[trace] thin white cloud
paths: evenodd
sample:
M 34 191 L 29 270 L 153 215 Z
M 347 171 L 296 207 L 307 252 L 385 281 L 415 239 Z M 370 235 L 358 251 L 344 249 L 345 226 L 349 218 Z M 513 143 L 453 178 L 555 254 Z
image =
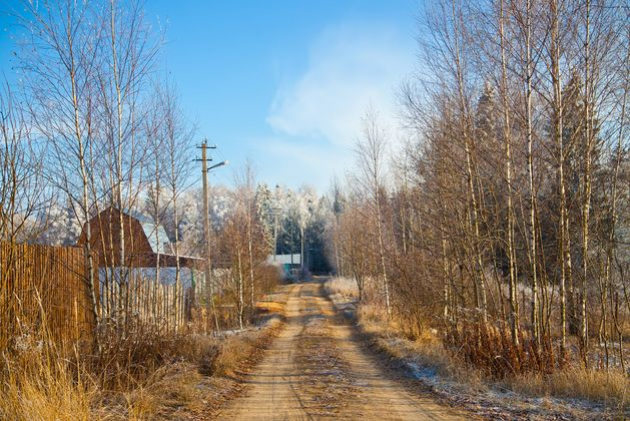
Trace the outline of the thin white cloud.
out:
M 361 117 L 370 103 L 379 111 L 382 121 L 391 128 L 396 127 L 394 94 L 402 79 L 413 69 L 415 48 L 411 39 L 407 39 L 393 26 L 378 24 L 346 24 L 330 27 L 323 32 L 310 48 L 308 69 L 291 83 L 278 89 L 269 114 L 267 121 L 278 134 L 294 137 L 322 138 L 333 144 L 347 146 L 352 145 L 360 132 Z
M 353 146 L 361 131 L 361 119 L 369 105 L 379 113 L 379 122 L 388 128 L 391 142 L 397 143 L 395 92 L 401 82 L 413 69 L 415 57 L 415 47 L 413 39 L 407 39 L 395 26 L 372 23 L 368 24 L 346 24 L 330 27 L 323 31 L 310 47 L 306 70 L 296 77 L 280 78 L 293 81 L 278 87 L 266 121 L 276 134 L 264 139 L 250 139 L 250 145 L 257 149 L 257 158 L 261 163 L 262 177 L 272 183 L 274 178 L 294 187 L 304 184 L 313 185 L 321 194 L 329 189 L 332 176 L 342 177 L 354 164 Z

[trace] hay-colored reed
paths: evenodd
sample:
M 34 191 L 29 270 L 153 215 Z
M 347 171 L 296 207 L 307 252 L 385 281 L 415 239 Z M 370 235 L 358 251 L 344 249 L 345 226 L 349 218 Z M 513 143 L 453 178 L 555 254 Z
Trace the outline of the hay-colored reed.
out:
M 4 243 L 0 244 L 0 351 L 12 346 L 19 346 L 18 339 L 28 334 L 38 338 L 44 330 L 47 337 L 60 342 L 92 341 L 96 322 L 88 286 L 89 278 L 84 249 L 73 247 L 56 247 L 37 245 Z M 98 295 L 98 281 L 95 282 Z

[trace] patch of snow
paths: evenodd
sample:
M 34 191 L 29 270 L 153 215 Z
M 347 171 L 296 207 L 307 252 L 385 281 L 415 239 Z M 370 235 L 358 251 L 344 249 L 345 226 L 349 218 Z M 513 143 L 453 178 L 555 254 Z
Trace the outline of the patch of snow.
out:
M 609 410 L 605 405 L 578 399 L 539 397 L 529 397 L 504 388 L 497 384 L 482 390 L 471 390 L 467 385 L 445 378 L 439 374 L 436 367 L 427 365 L 412 356 L 402 357 L 402 362 L 412 376 L 439 396 L 455 403 L 466 407 L 486 417 L 492 418 L 537 419 L 542 418 L 565 419 L 574 418 L 575 411 L 581 411 L 589 416 L 605 417 L 610 415 Z M 407 340 L 402 338 L 388 339 L 388 344 L 403 347 Z
M 407 364 L 412 370 L 412 372 L 415 378 L 425 380 L 436 379 L 437 375 L 437 371 L 434 367 L 422 366 L 416 363 L 410 362 Z

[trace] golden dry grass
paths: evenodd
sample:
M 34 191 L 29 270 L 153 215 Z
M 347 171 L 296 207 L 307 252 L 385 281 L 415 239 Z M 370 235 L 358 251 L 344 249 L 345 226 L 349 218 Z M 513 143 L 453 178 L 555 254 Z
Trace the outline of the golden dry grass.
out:
M 285 311 L 285 305 L 280 303 L 274 302 L 257 302 L 256 305 L 256 311 L 260 313 L 267 314 L 278 314 L 283 315 Z
M 357 312 L 359 329 L 371 338 L 374 345 L 378 350 L 394 358 L 413 361 L 421 366 L 430 367 L 443 378 L 454 381 L 472 391 L 484 392 L 496 385 L 531 397 L 552 397 L 581 399 L 599 403 L 622 412 L 630 410 L 630 378 L 620 370 L 607 371 L 592 369 L 587 370 L 579 367 L 569 367 L 546 375 L 538 374 L 529 374 L 509 377 L 500 382 L 488 376 L 481 370 L 473 368 L 445 350 L 438 332 L 430 329 L 424 331 L 413 340 L 408 340 L 395 315 L 388 323 L 385 311 L 379 306 L 365 304 L 360 306 Z
M 627 375 L 620 370 L 612 370 L 608 372 L 601 370 L 587 370 L 580 367 L 571 367 L 548 375 L 532 374 L 520 376 L 506 380 L 506 385 L 514 391 L 532 396 L 547 396 L 586 399 L 604 404 L 610 407 L 626 410 L 630 409 L 628 398 L 630 391 L 630 381 Z
M 325 288 L 326 292 L 330 295 L 338 294 L 345 298 L 350 300 L 354 300 L 358 299 L 359 295 L 359 291 L 356 283 L 353 279 L 340 277 L 332 278 L 325 283 Z
M 217 376 L 233 376 L 238 366 L 238 364 L 251 354 L 255 343 L 255 338 L 251 335 L 246 334 L 228 338 L 223 342 L 221 350 L 214 363 L 214 371 Z
M 14 361 L 4 360 L 6 371 L 0 391 L 0 419 L 22 420 L 26 421 L 35 420 L 51 421 L 71 419 L 76 420 L 91 420 L 91 405 L 97 390 L 89 377 L 75 374 L 65 360 L 59 359 L 47 352 L 30 352 L 29 364 L 17 367 Z
M 181 411 L 204 404 L 199 396 L 199 384 L 207 379 L 232 374 L 256 353 L 272 337 L 282 324 L 277 314 L 283 315 L 284 303 L 269 302 L 264 305 L 270 315 L 266 325 L 228 338 L 220 338 L 183 332 L 177 333 L 166 333 L 157 326 L 140 322 L 128 324 L 125 336 L 114 330 L 103 331 L 99 336 L 100 346 L 88 349 L 84 343 L 71 341 L 59 343 L 53 339 L 47 326 L 44 309 L 40 306 L 42 322 L 37 331 L 25 330 L 20 336 L 13 335 L 12 342 L 0 355 L 0 420 L 112 420 L 167 419 L 178 418 Z M 288 289 L 281 287 L 277 296 L 285 301 Z
M 172 365 L 164 366 L 156 371 L 145 384 L 125 395 L 125 399 L 128 410 L 128 418 L 133 420 L 154 419 L 163 414 L 167 414 L 169 410 L 185 407 L 194 403 L 196 399 L 195 387 L 202 378 L 195 366 L 189 363 L 177 363 Z
M 361 306 L 358 311 L 358 324 L 361 331 L 369 336 L 377 350 L 397 359 L 412 360 L 422 366 L 431 367 L 441 376 L 461 383 L 473 390 L 486 390 L 482 373 L 461 363 L 451 354 L 446 352 L 437 331 L 426 329 L 413 340 L 408 339 L 406 333 L 394 316 L 388 323 L 386 311 L 378 306 L 366 304 Z
M 138 349 L 156 355 L 145 355 L 141 358 L 128 355 L 115 355 L 117 361 L 97 362 L 44 345 L 38 341 L 32 341 L 20 352 L 0 357 L 0 419 L 15 420 L 91 420 L 95 419 L 124 420 L 168 419 L 199 404 L 200 399 L 197 387 L 204 376 L 231 376 L 258 352 L 283 324 L 278 318 L 271 318 L 263 328 L 248 331 L 222 339 L 201 335 L 186 335 L 165 337 L 155 344 L 156 337 L 141 338 L 148 343 Z M 134 366 L 125 368 L 124 363 L 132 361 Z M 113 354 L 103 353 L 112 359 Z
M 279 319 L 271 319 L 267 324 L 264 331 L 253 331 L 229 337 L 222 340 L 221 349 L 214 362 L 214 374 L 218 376 L 234 376 L 236 371 L 245 363 L 254 356 L 256 350 L 260 348 L 267 336 L 271 336 L 282 324 Z

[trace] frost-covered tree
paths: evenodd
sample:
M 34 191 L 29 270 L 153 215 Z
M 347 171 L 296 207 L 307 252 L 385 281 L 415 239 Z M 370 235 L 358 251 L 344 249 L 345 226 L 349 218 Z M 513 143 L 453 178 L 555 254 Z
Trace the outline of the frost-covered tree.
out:
M 75 213 L 70 204 L 65 202 L 65 205 L 57 203 L 53 203 L 38 215 L 38 225 L 42 227 L 42 231 L 36 240 L 42 244 L 60 246 L 71 246 L 76 244 L 78 238 L 81 233 L 81 225 L 75 216 Z
M 269 248 L 272 253 L 275 253 L 274 248 L 274 233 L 276 217 L 276 209 L 271 191 L 266 183 L 260 183 L 257 187 L 255 195 L 255 204 L 257 215 L 259 219 L 266 239 L 269 244 Z

